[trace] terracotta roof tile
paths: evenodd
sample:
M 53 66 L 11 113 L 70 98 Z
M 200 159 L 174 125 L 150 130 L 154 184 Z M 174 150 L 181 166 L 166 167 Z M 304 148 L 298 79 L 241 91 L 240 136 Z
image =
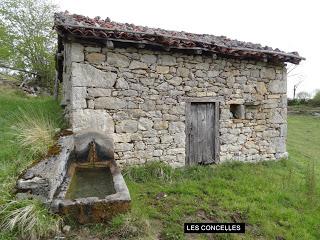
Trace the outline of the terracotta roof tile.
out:
M 171 31 L 158 28 L 152 28 L 141 26 L 137 26 L 133 24 L 113 22 L 108 18 L 103 20 L 99 17 L 91 18 L 75 14 L 70 14 L 66 12 L 55 13 L 55 22 L 54 27 L 60 35 L 66 35 L 70 34 L 82 38 L 88 38 L 120 40 L 135 42 L 139 42 L 147 44 L 156 44 L 171 49 L 190 49 L 207 51 L 228 56 L 236 57 L 244 59 L 253 59 L 265 61 L 280 62 L 290 62 L 296 64 L 305 59 L 296 52 L 287 53 L 278 49 L 274 49 L 270 47 L 243 41 L 233 40 L 223 36 L 217 36 L 206 34 L 197 34 L 178 31 Z

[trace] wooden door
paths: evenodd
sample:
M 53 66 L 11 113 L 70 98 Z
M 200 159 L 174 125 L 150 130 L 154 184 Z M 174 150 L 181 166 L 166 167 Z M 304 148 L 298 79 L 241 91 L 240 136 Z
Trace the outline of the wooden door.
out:
M 217 115 L 217 108 L 216 103 L 212 102 L 193 102 L 189 104 L 189 108 L 187 111 L 187 122 L 186 120 L 187 128 L 187 143 L 187 155 L 186 160 L 188 165 L 197 164 L 207 164 L 214 163 L 217 159 L 217 132 L 218 128 L 217 124 L 218 120 Z

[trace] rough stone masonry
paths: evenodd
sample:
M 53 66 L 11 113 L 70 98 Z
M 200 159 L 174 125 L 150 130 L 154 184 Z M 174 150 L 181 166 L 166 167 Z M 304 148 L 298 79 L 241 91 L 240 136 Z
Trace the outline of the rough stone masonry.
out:
M 149 50 L 131 47 L 121 48 L 99 47 L 99 45 L 79 43 L 67 40 L 64 44 L 63 79 L 63 104 L 66 108 L 66 113 L 74 132 L 89 128 L 93 128 L 113 136 L 114 144 L 115 158 L 118 164 L 138 164 L 150 161 L 163 161 L 175 166 L 181 166 L 185 164 L 186 151 L 186 101 L 190 98 L 199 98 L 213 100 L 219 102 L 219 162 L 228 160 L 253 161 L 276 159 L 287 157 L 286 147 L 287 123 L 286 70 L 284 63 L 273 64 L 260 61 L 240 60 L 212 55 L 191 54 Z M 232 106 L 239 106 L 236 111 L 232 113 Z
M 286 63 L 298 64 L 305 59 L 296 52 L 286 52 L 257 44 L 229 39 L 228 37 L 165 30 L 112 21 L 108 18 L 104 19 L 100 17 L 91 18 L 66 12 L 55 13 L 54 28 L 58 34 L 57 65 L 57 76 L 56 87 L 60 81 L 63 86 L 63 102 L 66 115 L 74 132 L 86 129 L 98 130 L 114 141 L 114 155 L 118 164 L 139 164 L 151 161 L 163 161 L 175 166 L 181 166 L 187 164 L 203 164 L 223 162 L 228 160 L 251 161 L 278 159 L 287 157 L 286 146 L 287 124 Z

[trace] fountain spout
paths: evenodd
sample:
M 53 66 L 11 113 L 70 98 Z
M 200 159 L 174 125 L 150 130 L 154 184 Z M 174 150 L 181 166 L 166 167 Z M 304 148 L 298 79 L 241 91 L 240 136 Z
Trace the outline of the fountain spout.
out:
M 87 159 L 90 164 L 95 165 L 95 162 L 97 162 L 97 158 L 96 143 L 94 139 L 89 143 L 89 148 L 88 159 Z

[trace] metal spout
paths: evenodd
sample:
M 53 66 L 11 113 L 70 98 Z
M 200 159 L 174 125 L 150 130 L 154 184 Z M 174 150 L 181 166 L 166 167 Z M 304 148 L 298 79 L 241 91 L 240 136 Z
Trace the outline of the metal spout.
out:
M 95 165 L 96 160 L 97 162 L 97 157 L 96 144 L 94 138 L 89 144 L 89 150 L 88 157 L 87 161 L 93 165 Z

